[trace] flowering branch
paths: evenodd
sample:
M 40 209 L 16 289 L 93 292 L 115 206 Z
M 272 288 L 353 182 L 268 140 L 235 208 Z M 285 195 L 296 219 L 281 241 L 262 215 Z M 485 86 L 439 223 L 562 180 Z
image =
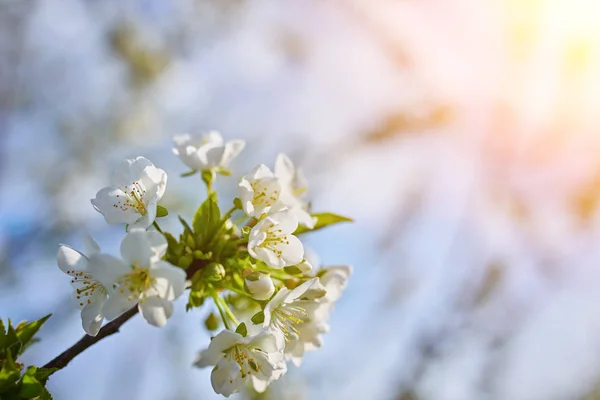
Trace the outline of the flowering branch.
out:
M 192 170 L 183 176 L 199 173 L 207 188 L 207 198 L 199 206 L 190 224 L 180 216 L 183 232 L 178 236 L 162 231 L 156 219 L 168 216 L 168 210 L 158 204 L 166 191 L 167 174 L 144 157 L 125 160 L 117 165 L 110 186 L 100 189 L 91 203 L 109 224 L 125 224 L 127 232 L 121 242 L 119 257 L 104 253 L 92 238 L 85 236 L 82 252 L 63 244 L 58 248 L 57 265 L 70 278 L 86 335 L 40 369 L 30 366 L 21 377 L 23 364 L 15 362 L 14 355 L 18 356 L 47 318 L 5 329 L 0 319 L 0 397 L 9 392 L 12 398 L 51 398 L 44 387 L 50 374 L 67 366 L 74 358 L 99 341 L 118 332 L 123 324 L 139 312 L 150 325 L 164 327 L 174 312 L 173 302 L 189 290 L 189 300 L 185 310 L 201 307 L 210 298 L 218 310 L 224 327 L 198 356 L 195 365 L 199 367 L 213 367 L 211 381 L 214 391 L 227 397 L 244 389 L 249 382 L 260 393 L 287 372 L 287 361 L 299 365 L 306 351 L 312 351 L 321 346 L 323 334 L 328 331 L 327 318 L 352 272 L 349 266 L 322 267 L 315 269 L 305 257 L 304 246 L 298 235 L 351 219 L 330 213 L 311 214 L 309 201 L 305 198 L 307 183 L 301 171 L 282 153 L 276 158 L 274 171 L 262 163 L 238 181 L 238 194 L 230 210 L 222 214 L 213 185 L 217 175 L 229 176 L 228 164 L 245 146 L 241 140 L 225 142 L 217 131 L 205 134 L 176 136 L 174 153 Z M 220 320 L 212 312 L 204 322 L 208 330 L 217 331 Z M 231 220 L 237 210 L 245 215 L 238 223 Z
M 55 368 L 59 370 L 65 367 L 78 355 L 96 343 L 105 338 L 119 332 L 122 325 L 138 313 L 138 306 L 137 304 L 100 329 L 96 336 L 84 335 L 80 340 L 43 366 L 46 368 Z M 186 271 L 187 278 L 191 279 L 195 273 L 206 265 L 206 261 L 200 260 L 195 260 Z

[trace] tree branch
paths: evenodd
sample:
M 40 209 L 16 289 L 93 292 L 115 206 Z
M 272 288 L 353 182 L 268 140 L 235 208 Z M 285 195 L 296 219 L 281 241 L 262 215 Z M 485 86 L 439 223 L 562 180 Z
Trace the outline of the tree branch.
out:
M 109 323 L 102 327 L 96 336 L 85 335 L 77 342 L 45 365 L 44 368 L 54 368 L 61 369 L 68 365 L 71 360 L 91 346 L 105 338 L 119 332 L 121 326 L 138 313 L 138 305 L 136 305 Z M 208 264 L 206 260 L 195 260 L 186 271 L 186 275 L 187 279 L 191 279 L 196 272 Z

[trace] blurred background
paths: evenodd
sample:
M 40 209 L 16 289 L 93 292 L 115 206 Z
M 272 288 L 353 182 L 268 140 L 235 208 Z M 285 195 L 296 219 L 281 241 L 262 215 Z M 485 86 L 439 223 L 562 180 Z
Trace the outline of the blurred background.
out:
M 352 216 L 357 222 L 312 234 L 305 243 L 326 264 L 352 264 L 356 270 L 332 317 L 322 350 L 307 355 L 302 369 L 292 368 L 263 399 L 518 400 L 600 400 L 600 3 L 595 0 L 287 0 L 0 0 L 0 316 L 18 321 L 55 313 L 41 332 L 42 342 L 25 353 L 24 362 L 44 364 L 82 336 L 78 311 L 70 307 L 70 285 L 54 262 L 58 242 L 80 247 L 82 232 L 91 233 L 107 251 L 116 253 L 123 234 L 122 226 L 108 226 L 88 201 L 107 183 L 113 166 L 123 158 L 144 155 L 169 173 L 165 204 L 171 213 L 162 227 L 178 233 L 177 213 L 189 218 L 205 194 L 200 180 L 178 178 L 186 169 L 170 151 L 173 134 L 218 129 L 227 138 L 247 139 L 247 148 L 233 166 L 237 177 L 259 163 L 272 165 L 279 150 L 287 153 L 309 176 L 314 209 Z M 209 342 L 202 322 L 211 306 L 186 314 L 182 297 L 168 326 L 156 330 L 135 317 L 116 334 L 89 349 L 51 379 L 49 387 L 56 400 L 217 399 L 210 386 L 209 371 L 190 368 L 196 353 Z M 236 177 L 220 179 L 218 189 L 231 197 L 235 195 Z

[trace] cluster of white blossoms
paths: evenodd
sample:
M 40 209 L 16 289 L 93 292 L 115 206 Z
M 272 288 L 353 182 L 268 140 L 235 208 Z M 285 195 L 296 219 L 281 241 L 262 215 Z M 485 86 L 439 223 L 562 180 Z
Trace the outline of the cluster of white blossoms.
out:
M 110 186 L 100 190 L 91 202 L 110 224 L 125 224 L 127 232 L 121 243 L 120 258 L 102 252 L 93 239 L 85 237 L 83 253 L 62 244 L 58 252 L 58 265 L 63 272 L 70 275 L 84 330 L 90 335 L 97 335 L 105 319 L 109 321 L 136 307 L 145 320 L 155 326 L 164 326 L 173 312 L 173 301 L 189 289 L 188 310 L 202 306 L 207 298 L 212 300 L 219 316 L 211 313 L 205 323 L 210 331 L 224 327 L 199 354 L 195 365 L 199 367 L 213 366 L 211 380 L 214 391 L 228 397 L 248 386 L 261 393 L 272 382 L 285 374 L 288 360 L 299 366 L 306 351 L 318 349 L 322 344 L 322 335 L 329 330 L 327 320 L 335 302 L 339 299 L 351 273 L 350 266 L 314 268 L 305 258 L 304 247 L 298 235 L 351 219 L 329 213 L 312 214 L 306 198 L 308 181 L 285 154 L 278 155 L 273 171 L 262 163 L 238 181 L 238 194 L 230 210 L 222 214 L 212 185 L 217 175 L 230 175 L 229 164 L 246 146 L 242 140 L 225 142 L 219 133 L 213 131 L 204 134 L 175 136 L 173 153 L 192 170 L 181 176 L 200 175 L 206 184 L 208 196 L 198 209 L 191 224 L 179 217 L 184 229 L 178 238 L 160 229 L 157 219 L 168 215 L 168 211 L 159 204 L 166 190 L 167 174 L 143 157 L 122 161 L 115 169 Z M 235 315 L 248 315 L 241 324 Z M 241 214 L 239 218 L 232 218 L 237 211 Z

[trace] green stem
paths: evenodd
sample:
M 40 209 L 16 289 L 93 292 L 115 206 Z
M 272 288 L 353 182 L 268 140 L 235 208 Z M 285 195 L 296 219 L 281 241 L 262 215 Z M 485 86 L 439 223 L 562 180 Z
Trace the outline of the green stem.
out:
M 156 221 L 155 222 L 154 220 L 153 225 L 158 232 L 162 234 L 163 234 L 163 232 L 160 227 Z
M 221 317 L 226 329 L 231 330 L 231 328 L 228 321 L 227 322 L 227 318 L 226 314 L 223 309 L 220 302 L 221 299 L 216 292 L 212 291 L 211 295 L 215 304 L 219 311 Z
M 224 299 L 223 299 L 219 296 L 217 296 L 217 298 L 220 302 L 226 314 L 230 319 L 236 326 L 240 324 L 239 323 L 237 320 L 237 319 L 227 304 Z

